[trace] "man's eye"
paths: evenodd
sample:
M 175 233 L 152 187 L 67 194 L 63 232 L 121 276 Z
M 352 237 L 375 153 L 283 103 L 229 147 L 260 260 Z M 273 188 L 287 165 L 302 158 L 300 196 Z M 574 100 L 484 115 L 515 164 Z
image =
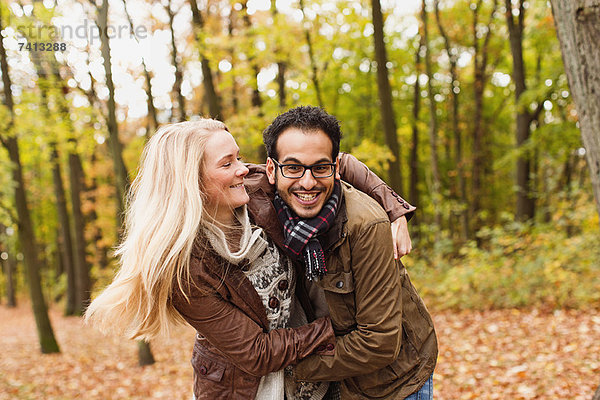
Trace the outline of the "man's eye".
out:
M 300 166 L 293 165 L 289 165 L 287 166 L 286 166 L 288 171 L 291 172 L 298 172 L 302 170 L 302 167 Z
M 318 166 L 314 166 L 313 169 L 315 172 L 320 173 L 327 172 L 329 170 L 329 166 L 323 165 L 316 165 Z

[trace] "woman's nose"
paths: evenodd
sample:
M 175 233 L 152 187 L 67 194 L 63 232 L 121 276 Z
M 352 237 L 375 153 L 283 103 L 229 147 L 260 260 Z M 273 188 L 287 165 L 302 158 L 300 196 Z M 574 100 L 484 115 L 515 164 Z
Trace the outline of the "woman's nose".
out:
M 242 177 L 247 175 L 249 171 L 249 170 L 244 163 L 240 161 L 240 166 L 237 171 L 237 175 Z

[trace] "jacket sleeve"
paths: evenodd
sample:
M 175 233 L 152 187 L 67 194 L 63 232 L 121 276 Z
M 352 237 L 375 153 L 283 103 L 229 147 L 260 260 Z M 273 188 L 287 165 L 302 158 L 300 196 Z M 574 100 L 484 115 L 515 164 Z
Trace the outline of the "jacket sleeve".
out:
M 334 333 L 329 318 L 321 318 L 309 324 L 297 328 L 279 329 L 266 332 L 255 321 L 233 304 L 218 294 L 214 289 L 210 292 L 202 288 L 196 287 L 192 284 L 188 293 L 189 303 L 179 290 L 174 290 L 172 303 L 181 316 L 237 367 L 254 376 L 263 376 L 295 363 L 312 353 L 333 354 Z
M 417 208 L 407 202 L 395 192 L 363 163 L 351 154 L 345 153 L 340 153 L 339 164 L 341 179 L 349 183 L 356 188 L 365 193 L 377 201 L 384 209 L 388 215 L 389 220 L 392 222 L 404 215 L 409 221 Z
M 351 242 L 353 255 L 352 266 L 356 312 L 356 328 L 346 335 L 337 337 L 334 356 L 311 355 L 296 366 L 296 376 L 297 380 L 316 381 L 336 381 L 369 373 L 387 366 L 397 358 L 402 342 L 402 296 L 401 271 L 394 259 L 389 222 L 381 220 L 363 229 L 363 233 Z

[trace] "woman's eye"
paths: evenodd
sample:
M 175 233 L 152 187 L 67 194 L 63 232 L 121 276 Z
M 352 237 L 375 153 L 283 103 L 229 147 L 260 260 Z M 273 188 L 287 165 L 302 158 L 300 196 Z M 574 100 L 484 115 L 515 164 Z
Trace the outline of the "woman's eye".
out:
M 231 166 L 231 163 L 229 162 L 224 164 L 223 163 L 223 167 L 227 167 Z

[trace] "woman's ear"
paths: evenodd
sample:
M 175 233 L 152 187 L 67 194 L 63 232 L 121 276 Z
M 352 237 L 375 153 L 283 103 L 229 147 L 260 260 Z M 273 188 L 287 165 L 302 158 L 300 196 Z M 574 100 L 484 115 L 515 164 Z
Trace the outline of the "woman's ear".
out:
M 270 157 L 268 157 L 266 163 L 266 171 L 268 179 L 270 184 L 275 185 L 276 183 L 275 175 L 276 173 L 276 167 L 273 161 Z

